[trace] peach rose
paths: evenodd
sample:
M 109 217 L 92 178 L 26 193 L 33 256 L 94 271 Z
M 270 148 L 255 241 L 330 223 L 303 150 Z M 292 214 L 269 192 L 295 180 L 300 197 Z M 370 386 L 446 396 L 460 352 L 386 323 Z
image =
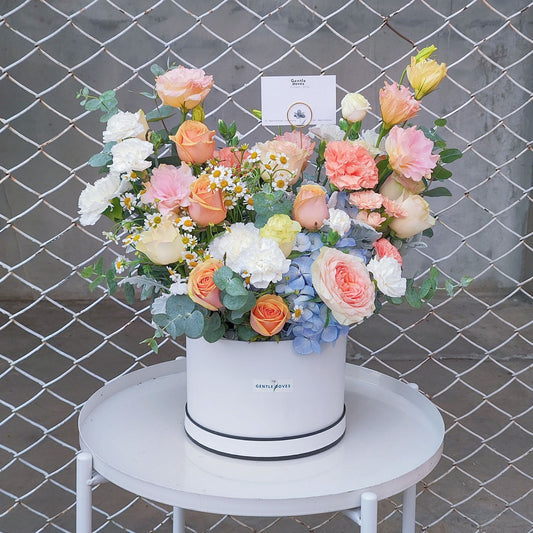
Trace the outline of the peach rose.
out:
M 205 308 L 212 311 L 219 309 L 223 306 L 220 300 L 221 291 L 215 284 L 213 280 L 214 273 L 223 265 L 222 261 L 214 258 L 210 258 L 203 262 L 198 264 L 190 273 L 188 281 L 188 294 L 191 300 Z
M 394 218 L 390 223 L 390 227 L 396 234 L 399 238 L 403 239 L 411 237 L 431 227 L 435 224 L 435 220 L 430 214 L 429 209 L 429 205 L 420 195 L 405 195 L 401 200 L 400 204 L 405 211 L 405 216 Z
M 141 252 L 147 256 L 153 263 L 160 265 L 168 265 L 176 262 L 180 260 L 185 249 L 184 245 L 182 241 L 182 237 L 177 228 L 170 219 L 165 217 L 158 225 L 142 232 L 135 245 L 137 251 Z
M 293 219 L 297 221 L 303 227 L 312 231 L 316 231 L 322 227 L 325 219 L 329 219 L 329 212 L 326 200 L 326 191 L 319 185 L 310 183 L 302 185 L 294 201 L 293 208 Z
M 315 144 L 309 136 L 297 130 L 294 130 L 289 132 L 285 132 L 283 135 L 279 135 L 274 138 L 275 141 L 288 141 L 293 143 L 302 148 L 306 151 L 307 159 L 303 165 L 302 170 L 306 168 L 309 160 L 312 156 L 314 152 Z
M 187 120 L 182 123 L 175 136 L 170 136 L 170 139 L 175 142 L 180 159 L 186 163 L 199 164 L 204 163 L 213 157 L 215 143 L 213 139 L 215 131 L 208 129 L 206 125 L 201 122 L 191 120 Z
M 272 336 L 279 332 L 290 317 L 290 312 L 288 307 L 284 300 L 278 295 L 267 294 L 258 298 L 255 305 L 251 311 L 250 320 L 250 326 L 259 334 L 265 336 Z
M 257 144 L 260 154 L 263 179 L 269 181 L 279 175 L 290 185 L 296 182 L 308 160 L 308 154 L 306 149 L 291 141 L 280 139 Z M 280 163 L 273 162 L 271 158 L 271 154 L 280 155 Z
M 156 78 L 156 83 L 155 88 L 164 105 L 169 105 L 179 108 L 183 107 L 188 110 L 192 109 L 204 100 L 213 85 L 213 77 L 205 74 L 204 70 L 187 68 L 180 65 L 176 68 L 170 70 L 164 74 Z
M 210 224 L 217 224 L 221 222 L 225 219 L 227 211 L 224 202 L 221 189 L 212 190 L 210 186 L 210 178 L 206 175 L 201 175 L 191 186 L 191 197 L 189 207 L 189 214 L 193 221 L 202 226 L 206 226 Z
M 328 143 L 324 153 L 326 174 L 332 184 L 341 190 L 347 189 L 356 190 L 364 188 L 373 188 L 378 182 L 378 170 L 375 162 L 369 151 L 359 145 L 355 145 L 347 141 L 333 141 Z
M 312 283 L 317 293 L 331 311 L 336 320 L 343 325 L 349 325 L 360 322 L 374 312 L 375 287 L 363 260 L 359 257 L 344 253 L 337 249 L 324 246 L 311 267 Z

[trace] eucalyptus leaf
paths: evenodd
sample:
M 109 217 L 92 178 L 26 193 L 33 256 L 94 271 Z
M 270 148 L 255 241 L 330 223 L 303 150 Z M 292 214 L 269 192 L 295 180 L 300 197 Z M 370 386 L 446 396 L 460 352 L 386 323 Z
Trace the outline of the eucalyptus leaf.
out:
M 152 122 L 161 120 L 172 117 L 176 112 L 176 108 L 172 106 L 168 105 L 163 105 L 157 108 L 146 114 L 146 118 L 147 122 Z
M 225 290 L 228 283 L 233 279 L 234 273 L 230 268 L 226 266 L 222 266 L 214 272 L 213 279 L 214 282 L 217 287 L 222 290 Z
M 226 285 L 225 290 L 229 295 L 236 296 L 240 296 L 247 295 L 248 293 L 247 289 L 244 287 L 243 282 L 240 278 L 235 277 L 228 281 Z
M 88 162 L 89 165 L 96 168 L 107 166 L 108 164 L 112 162 L 112 157 L 110 153 L 101 152 L 101 153 L 96 154 L 91 157 Z
M 258 336 L 258 333 L 253 330 L 250 326 L 243 325 L 239 325 L 236 329 L 237 330 L 237 334 L 240 340 L 249 341 L 253 339 Z
M 195 303 L 186 295 L 172 295 L 167 299 L 166 304 L 166 311 L 169 316 L 173 319 L 179 317 L 184 317 L 189 314 L 193 312 L 195 307 Z
M 248 300 L 248 295 L 235 296 L 225 293 L 223 295 L 222 302 L 225 307 L 230 310 L 239 310 L 247 304 Z
M 201 337 L 204 327 L 204 315 L 198 310 L 196 310 L 184 320 L 184 332 L 187 337 L 192 338 L 197 338 Z

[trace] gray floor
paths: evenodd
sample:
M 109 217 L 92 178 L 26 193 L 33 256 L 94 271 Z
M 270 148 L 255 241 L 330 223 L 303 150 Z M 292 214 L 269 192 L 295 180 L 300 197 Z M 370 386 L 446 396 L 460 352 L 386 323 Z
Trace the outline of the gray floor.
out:
M 531 457 L 533 414 L 532 327 L 524 327 L 533 317 L 531 300 L 509 299 L 480 319 L 479 305 L 491 305 L 488 301 L 465 297 L 457 297 L 453 307 L 441 306 L 433 313 L 391 308 L 352 331 L 348 360 L 418 384 L 440 409 L 447 427 L 444 456 L 437 467 L 418 487 L 417 512 L 418 530 L 434 533 L 523 533 L 533 530 L 533 461 Z M 152 332 L 142 314 L 135 316 L 117 301 L 105 299 L 87 310 L 87 302 L 45 302 L 0 302 L 3 313 L 0 319 L 0 419 L 5 421 L 0 425 L 0 533 L 30 533 L 38 531 L 74 531 L 74 458 L 77 447 L 77 414 L 84 401 L 107 380 L 127 370 L 175 358 L 184 352 L 178 344 L 166 343 L 156 357 L 138 343 Z M 101 531 L 168 532 L 172 530 L 167 507 L 142 500 L 112 485 L 102 485 L 94 491 L 94 525 Z M 275 519 L 229 517 L 213 528 L 222 517 L 192 512 L 185 513 L 189 531 L 298 533 L 310 531 L 345 533 L 357 531 L 357 527 L 341 514 Z M 380 533 L 399 532 L 401 518 L 399 498 L 380 502 Z M 389 345 L 373 356 L 370 351 Z M 403 335 L 394 324 L 407 329 Z

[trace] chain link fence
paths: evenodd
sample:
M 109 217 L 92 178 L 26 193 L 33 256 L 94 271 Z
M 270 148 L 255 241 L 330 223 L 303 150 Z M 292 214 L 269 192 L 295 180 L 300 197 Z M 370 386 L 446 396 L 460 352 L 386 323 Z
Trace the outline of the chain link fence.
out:
M 472 285 L 452 298 L 441 296 L 425 309 L 409 310 L 389 307 L 351 331 L 348 360 L 418 384 L 440 409 L 447 427 L 443 459 L 418 489 L 417 529 L 433 533 L 452 532 L 522 533 L 533 530 L 533 464 L 530 452 L 533 428 L 533 290 L 533 226 L 531 156 L 532 4 L 523 0 L 283 0 L 91 0 L 4 0 L 0 6 L 0 156 L 0 415 L 0 532 L 74 531 L 74 466 L 77 448 L 77 415 L 87 397 L 109 380 L 137 368 L 174 358 L 185 353 L 181 343 L 166 341 L 157 357 L 139 343 L 152 331 L 145 304 L 132 307 L 101 289 L 91 294 L 79 271 L 102 256 L 109 263 L 117 252 L 104 247 L 105 223 L 85 229 L 77 222 L 77 196 L 97 175 L 85 162 L 101 148 L 102 124 L 79 106 L 74 94 L 85 85 L 97 93 L 116 86 L 122 110 L 147 106 L 140 94 L 153 84 L 150 65 L 172 63 L 203 68 L 215 77 L 215 86 L 207 99 L 208 123 L 216 118 L 235 120 L 246 142 L 267 138 L 250 109 L 259 108 L 261 75 L 336 74 L 339 100 L 347 92 L 363 91 L 375 109 L 369 125 L 378 124 L 378 91 L 385 80 L 397 79 L 413 51 L 434 43 L 450 69 L 438 92 L 424 98 L 421 124 L 442 116 L 448 120 L 443 137 L 464 152 L 450 181 L 453 197 L 431 203 L 438 220 L 430 247 L 416 250 L 412 275 L 423 275 L 433 263 L 446 278 L 474 277 Z M 105 484 L 93 491 L 96 532 L 171 532 L 170 509 Z M 187 512 L 187 529 L 192 532 L 351 532 L 354 526 L 341 514 L 273 519 L 226 517 Z M 393 498 L 380 503 L 380 532 L 400 530 L 402 504 Z

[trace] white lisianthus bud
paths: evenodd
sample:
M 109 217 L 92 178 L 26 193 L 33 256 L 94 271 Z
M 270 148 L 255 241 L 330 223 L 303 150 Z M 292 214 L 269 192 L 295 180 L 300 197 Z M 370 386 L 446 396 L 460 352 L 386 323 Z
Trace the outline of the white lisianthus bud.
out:
M 386 256 L 378 260 L 374 258 L 369 261 L 367 268 L 372 274 L 379 290 L 388 297 L 400 297 L 404 295 L 406 290 L 406 279 L 401 277 L 401 266 L 397 260 L 388 256 Z
M 358 93 L 349 93 L 343 97 L 341 103 L 342 115 L 344 119 L 351 123 L 359 122 L 363 120 L 367 113 L 371 108 L 369 103 L 364 96 Z

